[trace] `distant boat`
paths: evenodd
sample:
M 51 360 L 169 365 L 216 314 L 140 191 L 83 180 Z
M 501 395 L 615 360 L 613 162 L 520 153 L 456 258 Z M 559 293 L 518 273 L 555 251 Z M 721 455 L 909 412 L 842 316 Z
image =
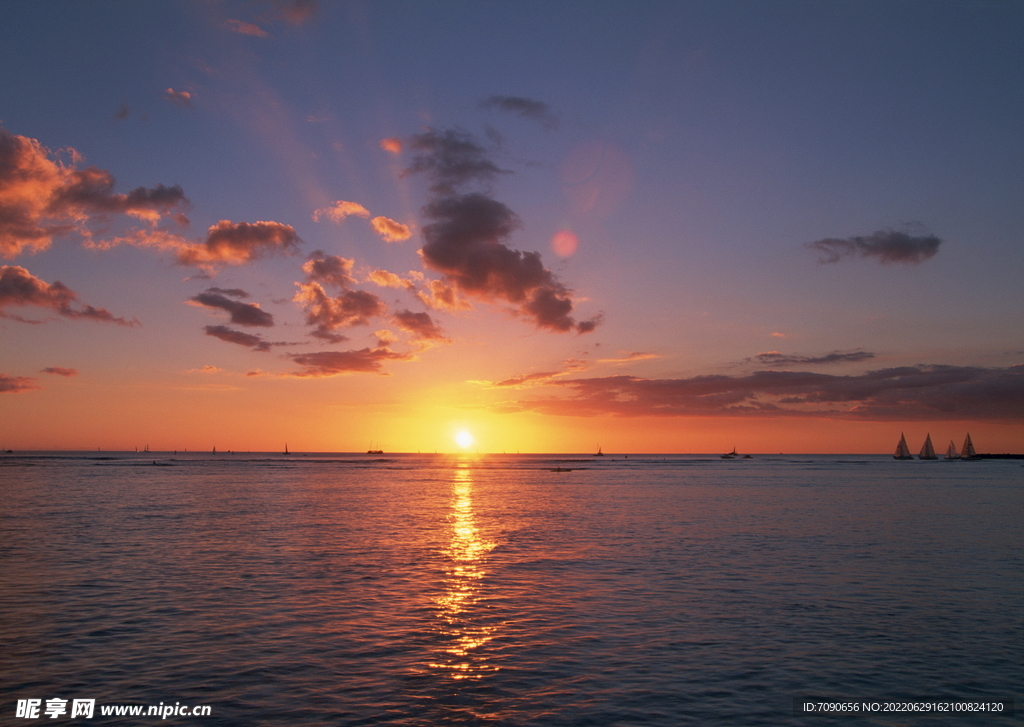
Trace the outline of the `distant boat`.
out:
M 288 455 L 290 454 L 287 443 L 285 443 L 285 445 L 283 455 Z
M 926 460 L 935 460 L 939 458 L 935 453 L 935 451 L 929 434 L 926 435 L 926 439 L 922 448 L 919 454 L 919 459 Z
M 968 432 L 965 441 L 961 450 L 961 459 L 977 459 L 977 454 L 969 433 Z
M 721 455 L 721 459 L 731 459 L 736 458 L 738 455 L 735 445 L 733 449 L 730 453 Z
M 953 460 L 960 459 L 960 455 L 957 450 L 953 441 L 951 440 L 945 456 L 945 460 Z
M 601 446 L 599 444 L 598 451 L 592 456 L 604 456 Z
M 894 459 L 901 460 L 911 460 L 913 459 L 903 433 L 901 433 L 901 437 L 898 444 L 894 455 Z
M 367 454 L 384 454 L 383 450 L 377 449 L 379 450 L 369 450 L 368 449 Z

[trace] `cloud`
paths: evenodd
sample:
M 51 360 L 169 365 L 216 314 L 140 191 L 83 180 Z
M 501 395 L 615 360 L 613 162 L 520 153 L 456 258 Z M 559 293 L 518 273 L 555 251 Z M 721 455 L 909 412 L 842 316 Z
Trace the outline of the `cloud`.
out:
M 213 288 L 205 291 L 189 299 L 200 305 L 213 308 L 217 308 L 227 311 L 230 315 L 231 323 L 244 326 L 257 327 L 274 327 L 274 320 L 271 314 L 261 309 L 258 304 L 250 304 L 231 299 L 220 293 L 220 289 Z M 243 291 L 236 291 L 242 293 L 242 297 L 248 295 Z
M 371 219 L 371 224 L 374 229 L 382 238 L 386 242 L 393 242 L 402 241 L 410 238 L 412 233 L 408 226 L 383 216 L 379 216 Z
M 180 186 L 139 187 L 125 194 L 113 192 L 115 180 L 109 172 L 93 167 L 79 169 L 73 164 L 82 158 L 73 150 L 66 150 L 73 162 L 67 165 L 51 158 L 51 153 L 36 140 L 13 134 L 0 127 L 0 257 L 11 258 L 25 251 L 36 252 L 49 248 L 54 237 L 76 233 L 91 241 L 90 222 L 106 223 L 109 214 L 127 215 L 154 225 L 168 215 L 184 220 L 182 213 L 189 203 Z
M 880 421 L 921 420 L 979 420 L 1024 421 L 1024 365 L 1000 368 L 919 365 L 876 370 L 853 376 L 838 376 L 809 372 L 761 371 L 745 376 L 710 375 L 681 379 L 649 379 L 621 376 L 554 381 L 550 384 L 569 392 L 568 396 L 524 400 L 510 405 L 511 410 L 575 416 L 793 416 Z
M 42 388 L 34 377 L 14 376 L 10 376 L 6 374 L 0 373 L 0 393 L 16 393 L 24 391 L 38 390 Z
M 371 318 L 383 315 L 386 311 L 386 306 L 377 296 L 370 292 L 355 290 L 348 290 L 336 297 L 330 297 L 318 282 L 295 283 L 300 288 L 293 299 L 305 310 L 307 325 L 315 327 L 311 335 L 335 343 L 346 340 L 346 336 L 336 333 L 338 329 L 360 325 L 368 325 Z
M 401 140 L 397 138 L 386 138 L 379 141 L 380 148 L 383 150 L 393 154 L 399 154 L 403 149 L 403 144 Z
M 442 330 L 431 318 L 428 313 L 417 313 L 407 310 L 395 312 L 391 319 L 402 331 L 412 334 L 414 340 L 420 341 L 451 342 L 443 335 Z
M 492 96 L 480 103 L 481 108 L 489 110 L 498 110 L 515 114 L 525 118 L 537 121 L 549 130 L 558 127 L 558 119 L 546 103 L 521 97 L 509 96 Z
M 400 289 L 404 288 L 410 290 L 415 288 L 415 282 L 410 279 L 402 277 L 394 273 L 382 269 L 369 272 L 369 280 L 381 287 L 394 288 Z
M 309 22 L 315 17 L 319 10 L 319 3 L 315 0 L 276 0 L 275 5 L 281 18 L 287 22 L 294 25 L 300 25 Z
M 599 359 L 599 363 L 628 363 L 643 360 L 658 359 L 662 357 L 660 355 L 646 352 L 630 352 L 621 358 L 613 358 Z
M 224 21 L 223 26 L 228 30 L 235 33 L 261 38 L 266 38 L 270 35 L 257 25 L 237 19 L 228 19 Z
M 46 367 L 40 371 L 44 373 L 66 377 L 76 376 L 78 373 L 77 369 L 60 367 Z
M 875 354 L 859 350 L 842 352 L 837 350 L 821 356 L 814 357 L 783 354 L 777 351 L 762 352 L 744 361 L 766 366 L 809 365 L 851 363 L 856 363 L 875 358 Z
M 33 275 L 24 267 L 2 265 L 0 269 L 0 317 L 15 317 L 4 312 L 6 307 L 34 306 L 47 308 L 66 318 L 92 320 L 126 326 L 136 326 L 140 323 L 136 320 L 129 321 L 114 316 L 105 309 L 79 303 L 76 293 L 59 281 L 49 284 Z
M 246 333 L 232 329 L 222 325 L 216 325 L 214 326 L 205 326 L 204 330 L 207 335 L 217 338 L 223 341 L 240 345 L 250 348 L 256 351 L 266 352 L 270 350 L 273 344 L 263 339 L 260 336 Z
M 438 280 L 432 280 L 425 283 L 426 291 L 416 291 L 416 297 L 426 306 L 434 309 L 452 311 L 472 309 L 470 305 L 464 298 L 460 297 L 455 287 Z
M 324 218 L 339 223 L 349 216 L 355 216 L 363 218 L 370 218 L 370 212 L 362 205 L 358 203 L 349 201 L 337 200 L 332 206 L 328 207 L 320 208 L 314 211 L 313 216 L 314 221 L 319 221 Z
M 205 242 L 197 244 L 184 244 L 177 247 L 176 258 L 180 264 L 188 266 L 207 267 L 217 264 L 241 265 L 270 255 L 295 253 L 302 241 L 292 226 L 272 221 L 260 221 L 253 223 L 222 220 L 209 228 Z
M 172 88 L 168 87 L 164 92 L 164 98 L 174 104 L 180 107 L 192 107 L 191 97 L 191 93 L 187 91 L 176 91 Z
M 511 173 L 498 167 L 486 156 L 486 150 L 478 144 L 471 135 L 460 130 L 450 130 L 440 131 L 431 129 L 410 139 L 409 146 L 416 154 L 410 167 L 406 170 L 405 174 L 425 173 L 431 181 L 430 190 L 437 196 L 453 196 L 457 187 L 473 181 L 487 184 L 498 175 Z
M 831 264 L 850 257 L 873 257 L 883 264 L 897 263 L 918 264 L 934 256 L 943 240 L 932 234 L 915 234 L 911 232 L 883 229 L 866 236 L 859 236 L 841 239 L 835 238 L 827 238 L 808 243 L 805 246 L 819 252 L 819 264 Z
M 391 360 L 399 360 L 403 361 L 412 359 L 413 355 L 394 352 L 383 346 L 371 349 L 367 348 L 338 352 L 318 352 L 303 354 L 294 354 L 289 357 L 304 369 L 290 375 L 298 377 L 326 377 L 349 373 L 380 373 L 384 362 Z
M 488 159 L 484 149 L 468 134 L 459 130 L 440 131 L 432 129 L 411 138 L 410 147 L 417 152 L 406 173 L 423 173 L 428 177 L 433 198 L 423 209 L 424 216 L 433 221 L 422 228 L 426 242 L 420 251 L 424 266 L 444 275 L 444 282 L 460 293 L 488 303 L 509 303 L 514 313 L 529 319 L 539 328 L 562 332 L 575 330 L 579 333 L 589 332 L 598 324 L 598 318 L 578 323 L 571 315 L 573 308 L 572 294 L 542 262 L 539 253 L 514 250 L 503 243 L 521 224 L 514 212 L 502 203 L 481 192 L 457 193 L 461 186 L 472 183 L 487 185 L 495 176 L 504 172 Z
M 355 260 L 326 254 L 318 249 L 307 262 L 303 264 L 302 269 L 306 274 L 308 281 L 337 286 L 340 290 L 348 288 L 357 282 L 351 273 Z

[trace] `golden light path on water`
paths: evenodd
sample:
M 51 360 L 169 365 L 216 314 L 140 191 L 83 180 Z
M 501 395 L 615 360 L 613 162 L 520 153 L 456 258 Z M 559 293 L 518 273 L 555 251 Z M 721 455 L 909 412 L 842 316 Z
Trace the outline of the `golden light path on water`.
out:
M 450 525 L 450 541 L 446 551 L 449 561 L 446 566 L 445 592 L 435 599 L 442 634 L 447 644 L 442 661 L 429 666 L 447 671 L 452 679 L 478 679 L 486 674 L 498 671 L 498 667 L 489 665 L 482 648 L 494 638 L 497 628 L 493 625 L 479 622 L 474 613 L 481 598 L 481 586 L 486 574 L 485 557 L 497 544 L 483 537 L 477 525 L 473 502 L 473 474 L 467 464 L 463 463 L 453 471 L 452 492 L 452 507 L 448 517 Z

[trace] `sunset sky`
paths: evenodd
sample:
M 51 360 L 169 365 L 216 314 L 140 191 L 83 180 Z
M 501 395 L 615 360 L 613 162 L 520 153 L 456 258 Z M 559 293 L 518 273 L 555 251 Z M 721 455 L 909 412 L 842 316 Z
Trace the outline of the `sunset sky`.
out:
M 406 2 L 14 2 L 4 3 L 0 45 L 0 449 L 193 449 L 297 451 L 457 451 L 456 433 L 470 431 L 480 452 L 721 452 L 890 452 L 903 430 L 915 453 L 929 431 L 938 450 L 970 431 L 979 451 L 1024 451 L 1024 5 L 1019 2 Z

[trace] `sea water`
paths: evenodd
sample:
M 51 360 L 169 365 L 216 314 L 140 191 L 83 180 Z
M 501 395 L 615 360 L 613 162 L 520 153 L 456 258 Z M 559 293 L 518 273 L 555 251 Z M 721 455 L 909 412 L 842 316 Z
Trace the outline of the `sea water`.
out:
M 1024 709 L 1024 463 L 1019 461 L 901 462 L 882 456 L 778 456 L 731 460 L 694 456 L 524 456 L 37 453 L 0 456 L 0 724 L 91 723 L 72 714 L 73 699 L 94 700 L 97 724 L 150 724 L 160 718 L 101 715 L 103 705 L 209 706 L 209 716 L 170 715 L 166 723 L 206 725 L 879 725 L 1020 724 L 1021 717 L 1006 714 L 1005 699 Z M 794 700 L 846 703 L 1002 703 L 1003 713 L 856 712 L 839 718 L 795 713 Z M 52 699 L 68 700 L 65 713 L 46 716 Z M 37 720 L 16 716 L 39 699 Z

